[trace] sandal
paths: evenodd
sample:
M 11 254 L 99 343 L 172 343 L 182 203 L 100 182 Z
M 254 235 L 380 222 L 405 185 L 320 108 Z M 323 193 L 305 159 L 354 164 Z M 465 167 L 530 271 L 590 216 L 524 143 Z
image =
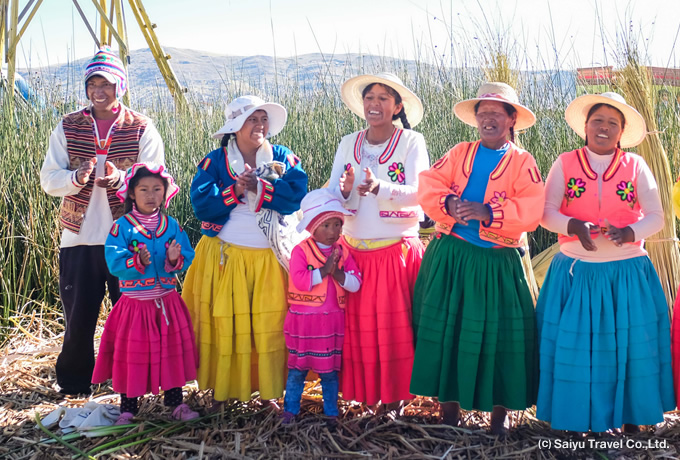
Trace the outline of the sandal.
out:
M 195 419 L 199 417 L 198 412 L 191 410 L 187 404 L 184 403 L 179 405 L 173 410 L 172 415 L 172 419 L 178 421 L 187 421 Z
M 122 412 L 114 424 L 114 426 L 126 425 L 134 423 L 132 421 L 132 420 L 134 416 L 135 415 L 129 412 Z

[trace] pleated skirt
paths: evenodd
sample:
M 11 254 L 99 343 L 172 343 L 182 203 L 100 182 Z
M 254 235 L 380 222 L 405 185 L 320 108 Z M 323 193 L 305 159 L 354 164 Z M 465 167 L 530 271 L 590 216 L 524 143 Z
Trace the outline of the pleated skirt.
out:
M 536 417 L 551 423 L 553 429 L 601 432 L 627 424 L 646 425 L 662 422 L 664 412 L 675 408 L 671 367 L 670 328 L 666 301 L 656 270 L 647 256 L 603 263 L 592 263 L 576 260 L 559 253 L 554 258 L 545 279 L 537 304 L 537 316 L 540 345 L 540 378 Z
M 411 392 L 420 395 L 438 397 L 440 401 L 457 401 L 465 410 L 491 411 L 496 404 L 515 410 L 522 410 L 535 403 L 537 383 L 537 350 L 536 327 L 533 303 L 523 270 L 519 253 L 514 248 L 481 248 L 451 235 L 440 235 L 429 242 L 415 288 L 414 304 L 415 354 Z
M 166 390 L 184 386 L 187 381 L 196 380 L 196 370 L 198 358 L 190 316 L 186 306 L 177 292 L 174 290 L 156 301 L 133 299 L 123 294 L 111 311 L 104 328 L 92 379 L 92 383 L 102 383 L 111 378 L 114 391 L 125 394 L 129 398 L 141 396 L 147 393 L 159 394 L 159 389 Z
M 184 285 L 183 296 L 190 312 L 199 349 L 200 363 L 198 370 L 198 382 L 201 389 L 214 388 L 214 399 L 221 400 L 235 398 L 244 401 L 250 399 L 253 392 L 258 390 L 262 399 L 274 399 L 282 396 L 285 382 L 286 362 L 286 349 L 283 331 L 283 326 L 287 308 L 286 294 L 287 276 L 271 250 L 248 248 L 221 242 L 220 238 L 203 236 L 196 247 L 196 256 L 187 274 Z
M 343 348 L 341 389 L 344 399 L 376 404 L 380 401 L 385 404 L 412 398 L 409 388 L 413 359 L 412 300 L 414 285 L 423 255 L 423 245 L 416 236 L 383 248 L 367 250 L 355 249 L 342 238 L 341 244 L 350 252 L 362 275 L 362 286 L 357 293 L 347 293 L 345 339 Z

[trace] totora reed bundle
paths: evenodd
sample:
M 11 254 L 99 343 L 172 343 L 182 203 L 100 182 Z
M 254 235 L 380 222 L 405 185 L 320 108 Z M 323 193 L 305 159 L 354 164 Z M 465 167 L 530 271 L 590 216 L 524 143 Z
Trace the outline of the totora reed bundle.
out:
M 673 301 L 675 297 L 679 282 L 678 275 L 680 268 L 680 254 L 678 250 L 671 194 L 673 184 L 670 167 L 664 148 L 656 131 L 656 127 L 651 76 L 647 68 L 640 65 L 635 52 L 628 47 L 625 54 L 626 66 L 618 73 L 616 82 L 628 104 L 638 110 L 645 120 L 648 134 L 637 150 L 649 166 L 657 182 L 664 213 L 664 226 L 661 231 L 646 240 L 646 247 L 650 258 L 658 273 L 669 307 L 669 314 L 672 318 Z

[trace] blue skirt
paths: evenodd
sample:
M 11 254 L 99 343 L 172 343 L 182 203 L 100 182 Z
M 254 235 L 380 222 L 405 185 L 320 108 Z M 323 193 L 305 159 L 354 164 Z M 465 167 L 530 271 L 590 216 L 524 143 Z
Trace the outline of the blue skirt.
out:
M 553 429 L 600 432 L 627 424 L 648 425 L 662 422 L 664 411 L 673 410 L 675 406 L 671 365 L 670 328 L 666 300 L 657 274 L 649 258 L 645 256 L 624 260 L 601 263 L 583 262 L 560 253 L 554 257 L 541 290 L 537 305 L 537 318 L 539 338 L 540 376 L 537 406 L 537 418 L 550 422 Z

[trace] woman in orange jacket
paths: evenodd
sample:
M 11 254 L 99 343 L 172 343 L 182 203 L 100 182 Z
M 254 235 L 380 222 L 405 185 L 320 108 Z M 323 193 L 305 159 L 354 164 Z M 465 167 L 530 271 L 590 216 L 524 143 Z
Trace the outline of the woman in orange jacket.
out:
M 542 215 L 544 203 L 543 183 L 534 158 L 513 143 L 515 129 L 527 129 L 535 123 L 535 115 L 519 103 L 515 91 L 504 83 L 486 83 L 479 89 L 477 97 L 456 104 L 453 111 L 460 120 L 479 129 L 480 141 L 459 143 L 419 178 L 418 201 L 425 213 L 436 221 L 436 237 L 427 248 L 415 288 L 414 303 L 415 359 L 410 389 L 412 393 L 438 397 L 442 406 L 444 423 L 458 425 L 460 408 L 491 411 L 491 433 L 503 434 L 507 409 L 522 410 L 535 403 L 537 376 L 536 330 L 532 299 L 520 260 L 522 233 L 536 229 Z

